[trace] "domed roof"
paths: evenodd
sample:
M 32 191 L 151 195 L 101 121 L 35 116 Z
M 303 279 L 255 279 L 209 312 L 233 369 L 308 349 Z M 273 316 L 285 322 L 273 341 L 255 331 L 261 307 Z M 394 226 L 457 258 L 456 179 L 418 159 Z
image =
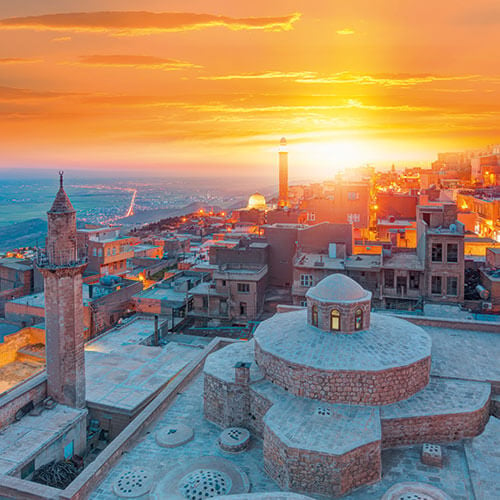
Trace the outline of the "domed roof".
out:
M 266 203 L 265 197 L 261 194 L 259 193 L 254 193 L 249 197 L 247 209 L 253 209 L 264 210 L 267 208 Z
M 306 294 L 306 297 L 323 302 L 331 302 L 335 303 L 363 301 L 371 298 L 371 292 L 364 289 L 354 280 L 342 274 L 332 274 L 321 281 L 315 286 L 309 289 Z
M 280 141 L 280 145 L 285 146 L 287 145 L 287 141 L 285 137 L 282 137 Z

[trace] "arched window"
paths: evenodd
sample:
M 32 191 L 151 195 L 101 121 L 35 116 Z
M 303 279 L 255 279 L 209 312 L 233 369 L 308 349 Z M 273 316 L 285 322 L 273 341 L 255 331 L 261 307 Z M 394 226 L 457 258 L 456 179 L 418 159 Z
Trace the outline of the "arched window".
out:
M 339 331 L 340 329 L 340 312 L 336 309 L 332 309 L 330 313 L 330 329 L 333 331 Z
M 355 330 L 362 330 L 363 324 L 363 312 L 361 309 L 357 309 L 355 313 Z
M 318 325 L 318 310 L 316 305 L 313 305 L 311 311 L 311 321 L 313 326 L 317 327 Z

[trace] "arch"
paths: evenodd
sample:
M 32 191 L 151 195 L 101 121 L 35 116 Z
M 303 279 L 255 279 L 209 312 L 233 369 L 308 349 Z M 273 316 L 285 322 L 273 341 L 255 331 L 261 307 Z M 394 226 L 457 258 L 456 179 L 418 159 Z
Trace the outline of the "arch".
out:
M 336 309 L 332 309 L 330 312 L 330 329 L 333 331 L 339 331 L 341 327 L 341 324 L 340 311 Z
M 358 308 L 355 313 L 355 330 L 357 331 L 362 330 L 363 326 L 363 312 L 361 308 Z
M 311 322 L 313 326 L 318 327 L 318 309 L 316 305 L 313 305 L 311 309 Z

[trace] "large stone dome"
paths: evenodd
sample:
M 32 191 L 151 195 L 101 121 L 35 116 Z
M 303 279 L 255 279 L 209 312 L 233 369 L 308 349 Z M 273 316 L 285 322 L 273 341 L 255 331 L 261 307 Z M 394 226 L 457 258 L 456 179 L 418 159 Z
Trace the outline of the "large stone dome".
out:
M 335 303 L 350 302 L 364 301 L 371 298 L 371 293 L 360 286 L 357 282 L 343 274 L 333 274 L 323 279 L 319 284 L 307 290 L 306 297 L 312 299 L 322 302 L 331 302 Z
M 258 193 L 254 193 L 249 197 L 247 209 L 251 209 L 264 210 L 267 208 L 266 203 L 265 197 L 262 194 Z

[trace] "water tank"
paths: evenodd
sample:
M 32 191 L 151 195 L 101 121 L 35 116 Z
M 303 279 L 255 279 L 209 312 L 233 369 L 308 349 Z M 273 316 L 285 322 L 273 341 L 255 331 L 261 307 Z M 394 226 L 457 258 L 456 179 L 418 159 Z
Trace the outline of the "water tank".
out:
M 490 294 L 488 290 L 486 289 L 481 285 L 477 285 L 475 289 L 479 295 L 481 299 L 486 300 L 488 299 Z

